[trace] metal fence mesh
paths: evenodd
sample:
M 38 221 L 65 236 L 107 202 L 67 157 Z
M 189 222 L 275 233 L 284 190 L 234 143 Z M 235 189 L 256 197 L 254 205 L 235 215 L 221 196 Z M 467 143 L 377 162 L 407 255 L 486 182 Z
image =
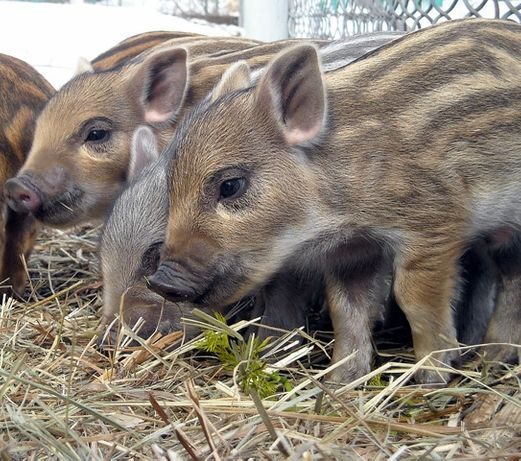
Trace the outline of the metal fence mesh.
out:
M 468 17 L 479 17 L 511 19 L 521 22 L 521 2 L 515 2 L 507 0 L 289 0 L 289 33 L 291 37 L 325 38 L 329 39 L 338 38 L 375 31 L 406 30 L 413 30 L 447 20 Z

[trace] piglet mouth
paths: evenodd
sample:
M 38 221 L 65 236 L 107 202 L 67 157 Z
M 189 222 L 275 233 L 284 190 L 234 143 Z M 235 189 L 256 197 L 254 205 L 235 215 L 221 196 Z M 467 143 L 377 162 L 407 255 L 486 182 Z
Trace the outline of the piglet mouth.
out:
M 5 189 L 5 194 L 9 207 L 15 211 L 21 213 L 30 213 L 37 219 L 45 224 L 56 225 L 66 225 L 71 224 L 71 221 L 78 213 L 84 193 L 79 187 L 75 186 L 58 194 L 53 195 L 45 191 L 38 183 L 31 174 L 28 173 L 11 179 L 6 182 Z
M 206 290 L 209 283 L 208 277 L 194 272 L 173 261 L 165 261 L 160 265 L 155 273 L 146 280 L 151 289 L 171 302 L 188 302 L 197 303 Z
M 61 225 L 74 225 L 82 213 L 81 203 L 84 195 L 84 192 L 79 187 L 73 187 L 72 189 L 56 197 L 50 198 L 46 201 L 42 203 L 41 207 L 34 213 L 35 217 L 42 222 L 47 224 L 60 226 Z

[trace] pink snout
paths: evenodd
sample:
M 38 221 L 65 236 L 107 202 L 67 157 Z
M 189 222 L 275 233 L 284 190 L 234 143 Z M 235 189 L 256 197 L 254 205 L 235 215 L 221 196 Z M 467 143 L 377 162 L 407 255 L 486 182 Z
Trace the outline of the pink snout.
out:
M 12 178 L 5 182 L 4 192 L 8 206 L 16 212 L 21 213 L 34 213 L 40 208 L 42 201 L 41 193 L 37 189 L 36 187 L 30 185 L 22 178 Z

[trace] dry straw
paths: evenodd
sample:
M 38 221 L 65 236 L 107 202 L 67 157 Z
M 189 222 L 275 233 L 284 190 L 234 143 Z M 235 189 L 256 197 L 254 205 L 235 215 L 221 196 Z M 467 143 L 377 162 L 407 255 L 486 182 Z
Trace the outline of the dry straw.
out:
M 409 349 L 380 353 L 380 366 L 363 379 L 339 388 L 324 381 L 331 342 L 317 340 L 300 331 L 290 332 L 274 343 L 278 354 L 266 353 L 265 360 L 291 383 L 292 388 L 261 401 L 257 394 L 242 394 L 234 372 L 226 370 L 214 357 L 196 352 L 196 341 L 185 341 L 182 332 L 154 338 L 133 348 L 124 348 L 125 341 L 137 335 L 123 328 L 118 349 L 107 355 L 100 354 L 94 345 L 101 301 L 101 285 L 95 257 L 97 229 L 83 229 L 74 233 L 46 232 L 41 237 L 30 262 L 31 288 L 25 303 L 3 298 L 0 315 L 0 459 L 134 460 L 225 459 L 280 459 L 303 460 L 338 459 L 402 460 L 409 459 L 519 459 L 521 455 L 521 413 L 519 367 L 488 363 L 480 357 L 467 364 L 448 387 L 428 388 L 412 384 L 407 380 L 421 364 L 414 364 Z M 294 344 L 300 336 L 308 339 L 299 346 Z M 231 327 L 240 332 L 243 324 Z

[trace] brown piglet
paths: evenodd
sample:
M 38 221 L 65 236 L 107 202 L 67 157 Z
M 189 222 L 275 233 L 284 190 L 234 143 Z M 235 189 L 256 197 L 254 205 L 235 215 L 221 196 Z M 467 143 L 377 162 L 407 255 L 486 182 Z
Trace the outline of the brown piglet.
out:
M 257 46 L 247 39 L 224 39 L 194 37 L 171 40 L 140 55 L 125 64 L 108 71 L 86 72 L 76 76 L 57 92 L 38 119 L 33 146 L 27 160 L 17 177 L 7 182 L 6 193 L 9 204 L 14 210 L 30 212 L 40 221 L 48 225 L 61 228 L 104 219 L 114 200 L 128 182 L 129 151 L 133 131 L 142 123 L 153 127 L 161 149 L 166 145 L 177 125 L 191 106 L 205 97 L 219 79 L 226 66 L 241 57 L 247 57 L 253 66 L 265 64 L 273 54 L 288 45 L 281 43 Z M 220 55 L 221 50 L 244 50 Z M 218 52 L 218 57 L 200 58 Z M 183 46 L 171 47 L 174 42 Z M 27 195 L 32 200 L 23 200 Z
M 15 175 L 24 162 L 31 148 L 37 116 L 54 93 L 54 89 L 36 70 L 26 63 L 14 57 L 0 54 L 0 184 L 2 188 L 7 180 Z M 33 216 L 23 212 L 18 213 L 7 208 L 4 194 L 2 192 L 0 206 L 0 281 L 3 287 L 8 288 L 7 292 L 22 296 L 26 281 L 26 272 L 24 263 L 28 258 L 33 246 L 37 230 L 37 226 Z M 29 198 L 22 195 L 22 200 Z
M 103 228 L 99 248 L 100 265 L 103 278 L 103 312 L 101 324 L 102 331 L 109 325 L 111 336 L 119 329 L 119 323 L 112 324 L 118 315 L 129 327 L 133 328 L 140 318 L 145 320 L 139 331 L 140 336 L 147 338 L 156 332 L 165 334 L 175 330 L 185 330 L 187 340 L 198 332 L 182 322 L 183 318 L 191 318 L 195 305 L 181 302 L 177 303 L 170 302 L 148 288 L 146 279 L 156 271 L 159 263 L 159 252 L 164 239 L 167 221 L 168 203 L 167 199 L 168 193 L 166 174 L 168 158 L 159 156 L 155 137 L 149 127 L 141 126 L 134 133 L 131 154 L 131 167 L 136 163 L 147 163 L 142 172 L 119 196 Z M 260 316 L 263 327 L 258 331 L 251 327 L 248 332 L 254 332 L 262 338 L 276 334 L 277 330 L 291 330 L 305 325 L 307 312 L 321 293 L 321 281 L 297 276 L 289 271 L 281 271 L 277 276 L 255 293 L 256 297 L 251 309 L 242 311 L 241 318 L 246 319 Z M 224 314 L 232 313 L 234 306 L 226 306 L 217 310 Z M 212 307 L 204 309 L 212 315 Z
M 187 32 L 171 31 L 150 31 L 129 37 L 120 42 L 116 45 L 97 56 L 90 61 L 82 61 L 77 73 L 81 73 L 87 71 L 106 71 L 125 64 L 142 53 L 167 42 L 174 39 L 191 39 L 197 37 L 203 37 L 201 35 Z
M 100 242 L 100 257 L 104 288 L 103 325 L 111 324 L 115 315 L 119 315 L 132 327 L 140 316 L 146 321 L 140 333 L 145 337 L 157 329 L 163 333 L 181 327 L 180 321 L 181 315 L 188 316 L 194 306 L 187 303 L 181 304 L 165 303 L 164 299 L 147 288 L 145 278 L 157 269 L 159 251 L 166 229 L 168 198 L 164 160 L 159 160 L 159 164 L 150 168 L 146 167 L 160 156 L 158 142 L 150 128 L 142 126 L 134 134 L 129 165 L 129 177 L 137 177 L 117 199 L 105 224 Z M 290 271 L 282 270 L 259 290 L 255 294 L 255 303 L 249 315 L 253 317 L 261 317 L 261 323 L 267 327 L 288 330 L 306 325 L 306 315 L 322 294 L 321 280 L 299 276 Z M 366 53 L 402 35 L 395 33 L 376 33 L 332 43 L 319 50 L 329 69 L 345 65 Z M 262 328 L 256 333 L 263 337 L 277 333 L 275 329 Z
M 507 21 L 474 19 L 450 22 L 411 33 L 338 70 L 323 75 L 316 47 L 304 44 L 285 51 L 272 60 L 257 85 L 234 85 L 234 68 L 219 85 L 224 91 L 197 108 L 182 121 L 166 154 L 170 157 L 168 225 L 159 268 L 149 280 L 152 288 L 173 301 L 188 301 L 207 306 L 222 306 L 235 302 L 261 286 L 284 266 L 306 273 L 316 272 L 324 275 L 327 301 L 335 332 L 334 362 L 356 352 L 365 357 L 371 349 L 370 311 L 380 301 L 384 276 L 392 269 L 394 294 L 411 327 L 416 358 L 424 363 L 417 376 L 422 383 L 446 380 L 447 373 L 431 366 L 451 363 L 457 343 L 450 303 L 459 280 L 458 261 L 475 239 L 513 232 L 521 225 L 521 25 Z M 335 368 L 330 377 L 337 381 L 349 381 L 368 371 L 368 361 L 350 360 Z M 355 332 L 358 340 L 353 342 L 349 335 Z

